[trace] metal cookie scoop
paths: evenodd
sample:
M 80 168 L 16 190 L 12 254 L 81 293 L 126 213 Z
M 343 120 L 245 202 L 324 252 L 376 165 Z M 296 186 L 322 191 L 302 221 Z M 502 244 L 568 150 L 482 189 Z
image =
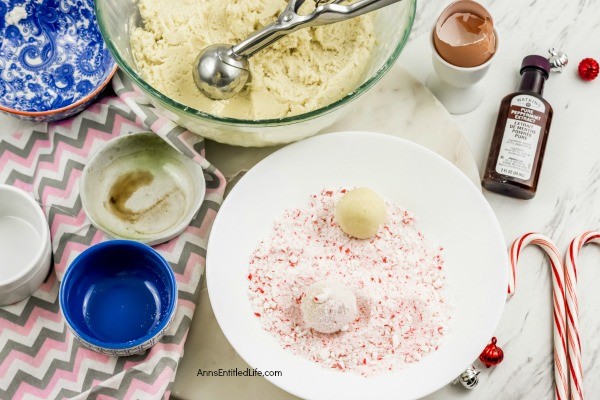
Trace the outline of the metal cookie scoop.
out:
M 305 0 L 289 0 L 287 7 L 278 17 L 277 21 L 256 32 L 237 45 L 215 44 L 203 49 L 195 60 L 193 67 L 193 75 L 195 83 L 200 91 L 206 96 L 214 100 L 228 99 L 241 91 L 249 79 L 250 75 L 248 59 L 259 51 L 285 36 L 303 28 L 331 24 L 359 16 L 395 3 L 402 0 L 359 0 L 348 5 L 339 5 L 344 0 L 322 1 L 317 1 L 315 10 L 311 13 L 306 15 L 300 15 L 296 13 Z

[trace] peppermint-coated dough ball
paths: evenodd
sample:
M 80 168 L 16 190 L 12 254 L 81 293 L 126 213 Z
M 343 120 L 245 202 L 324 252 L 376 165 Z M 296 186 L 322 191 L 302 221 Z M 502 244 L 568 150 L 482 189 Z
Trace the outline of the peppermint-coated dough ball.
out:
M 358 188 L 347 192 L 338 202 L 335 209 L 335 218 L 344 232 L 353 237 L 360 239 L 365 239 L 373 237 L 377 232 L 380 226 L 385 222 L 387 213 L 385 203 L 382 197 L 372 190 L 367 188 Z
M 307 288 L 304 292 L 301 299 L 301 309 L 304 320 L 309 327 L 321 333 L 333 333 L 347 330 L 349 324 L 357 318 L 358 314 L 358 310 L 356 296 L 352 290 L 338 282 L 331 280 L 322 280 L 314 283 Z

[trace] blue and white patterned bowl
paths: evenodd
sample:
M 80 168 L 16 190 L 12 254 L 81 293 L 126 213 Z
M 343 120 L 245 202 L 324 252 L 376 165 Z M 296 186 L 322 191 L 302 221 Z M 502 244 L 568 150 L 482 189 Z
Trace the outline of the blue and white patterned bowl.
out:
M 97 98 L 116 70 L 116 66 L 101 36 L 98 28 L 92 0 L 0 0 L 0 111 L 25 119 L 37 121 L 53 121 L 66 118 L 81 111 Z

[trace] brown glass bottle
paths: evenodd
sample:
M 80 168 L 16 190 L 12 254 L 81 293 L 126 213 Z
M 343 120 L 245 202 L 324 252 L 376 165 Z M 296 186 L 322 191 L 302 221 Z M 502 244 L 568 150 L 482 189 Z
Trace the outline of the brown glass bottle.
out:
M 485 189 L 505 195 L 522 199 L 530 199 L 534 197 L 536 192 L 553 113 L 552 107 L 542 96 L 545 82 L 548 78 L 550 69 L 550 63 L 545 57 L 532 55 L 524 58 L 521 69 L 521 81 L 517 92 L 508 95 L 502 100 L 489 153 L 487 164 L 482 181 L 482 185 Z

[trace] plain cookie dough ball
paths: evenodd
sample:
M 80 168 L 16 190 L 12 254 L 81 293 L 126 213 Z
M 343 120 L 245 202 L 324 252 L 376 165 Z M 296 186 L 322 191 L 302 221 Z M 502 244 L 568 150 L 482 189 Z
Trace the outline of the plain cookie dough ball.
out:
M 301 299 L 301 309 L 304 320 L 309 327 L 321 333 L 333 333 L 347 330 L 349 324 L 357 318 L 358 314 L 358 310 L 356 297 L 353 291 L 340 283 L 330 280 L 322 280 L 314 283 L 307 288 L 304 292 Z
M 377 232 L 380 226 L 385 222 L 387 213 L 385 203 L 382 197 L 372 190 L 367 188 L 357 188 L 346 193 L 338 202 L 335 209 L 335 218 L 344 232 L 353 237 L 361 239 L 366 239 L 374 236 Z

